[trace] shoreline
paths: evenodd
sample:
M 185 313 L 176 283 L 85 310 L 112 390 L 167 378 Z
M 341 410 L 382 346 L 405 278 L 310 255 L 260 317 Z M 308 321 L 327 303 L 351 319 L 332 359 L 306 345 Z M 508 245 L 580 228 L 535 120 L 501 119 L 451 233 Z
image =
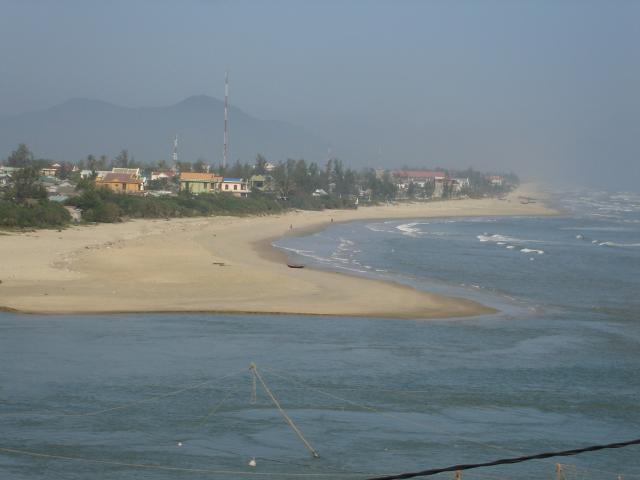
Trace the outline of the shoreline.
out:
M 306 235 L 325 229 L 329 224 L 361 220 L 477 216 L 538 216 L 559 214 L 542 203 L 529 204 L 493 199 L 470 200 L 466 199 L 360 208 L 356 210 L 294 211 L 285 214 L 255 217 L 205 217 L 167 220 L 136 220 L 125 223 L 72 227 L 64 231 L 38 231 L 0 237 L 0 310 L 32 314 L 179 313 L 193 313 L 340 316 L 423 319 L 462 317 L 494 313 L 493 309 L 470 300 L 428 293 L 398 283 L 309 268 L 291 269 L 286 266 L 287 253 L 271 244 L 286 235 Z M 522 193 L 522 187 L 509 194 L 514 200 Z M 532 196 L 540 196 L 535 192 L 525 192 Z

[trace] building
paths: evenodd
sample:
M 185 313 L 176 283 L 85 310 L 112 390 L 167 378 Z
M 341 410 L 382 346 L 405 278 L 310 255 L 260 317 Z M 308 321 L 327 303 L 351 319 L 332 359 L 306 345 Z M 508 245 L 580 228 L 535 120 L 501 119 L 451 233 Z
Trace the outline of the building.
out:
M 240 197 L 246 197 L 250 191 L 248 184 L 244 179 L 238 178 L 224 178 L 220 186 L 220 191 L 223 193 L 229 193 L 235 196 Z
M 443 171 L 412 170 L 400 170 L 392 172 L 392 175 L 396 182 L 409 183 L 421 183 L 423 184 L 428 181 L 442 181 L 447 177 L 447 173 Z
M 408 191 L 409 185 L 413 184 L 418 186 L 424 188 L 427 183 L 433 183 L 434 187 L 433 193 L 433 197 L 441 197 L 445 191 L 444 186 L 448 178 L 447 172 L 441 171 L 415 170 L 399 170 L 392 173 L 393 178 L 400 192 Z
M 504 177 L 497 175 L 493 175 L 488 177 L 489 182 L 494 186 L 496 186 L 500 187 L 504 185 L 505 181 L 504 182 Z
M 220 186 L 224 178 L 214 173 L 181 172 L 179 178 L 180 185 L 179 187 L 180 191 L 186 191 L 194 194 L 205 193 L 210 193 L 220 191 Z
M 167 171 L 155 171 L 151 172 L 151 181 L 165 179 L 171 179 L 176 176 L 176 172 L 169 170 Z
M 246 197 L 250 191 L 249 184 L 246 180 L 239 178 L 224 178 L 214 173 L 181 172 L 179 177 L 180 183 L 180 191 L 186 191 L 194 194 L 205 193 L 229 193 L 239 197 Z
M 141 177 L 140 176 L 140 169 L 138 168 L 131 168 L 115 167 L 110 171 L 113 173 L 123 173 L 133 175 L 137 178 Z
M 0 165 L 0 173 L 10 175 L 22 169 L 20 168 L 22 167 L 13 167 L 4 165 Z
M 370 202 L 372 198 L 373 194 L 373 190 L 369 188 L 370 189 L 364 189 L 360 187 L 358 189 L 358 193 L 357 198 L 367 202 Z
M 451 178 L 451 193 L 458 195 L 459 194 L 466 189 L 470 188 L 470 182 L 469 178 Z
M 56 176 L 58 171 L 61 167 L 60 165 L 56 163 L 48 167 L 45 167 L 40 170 L 40 175 L 43 176 L 55 177 Z
M 97 187 L 105 187 L 120 193 L 137 193 L 143 190 L 143 180 L 133 174 L 127 173 L 123 173 L 107 172 L 103 176 L 97 177 L 95 183 Z
M 249 179 L 249 189 L 253 191 L 253 190 L 257 190 L 265 192 L 269 192 L 273 191 L 273 187 L 274 183 L 272 175 L 257 174 L 253 174 Z
M 13 174 L 22 169 L 19 167 L 12 167 L 8 166 L 0 165 L 0 187 L 8 186 L 11 182 L 11 178 Z
M 0 187 L 8 185 L 10 181 L 10 174 L 1 172 L 0 170 Z

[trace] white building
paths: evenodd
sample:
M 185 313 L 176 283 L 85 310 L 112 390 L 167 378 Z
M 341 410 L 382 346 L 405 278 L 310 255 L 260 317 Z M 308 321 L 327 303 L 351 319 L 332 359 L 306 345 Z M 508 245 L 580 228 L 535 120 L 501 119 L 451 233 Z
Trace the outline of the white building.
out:
M 241 197 L 246 197 L 250 191 L 246 180 L 239 178 L 224 178 L 220 185 L 220 192 L 233 194 L 234 196 Z

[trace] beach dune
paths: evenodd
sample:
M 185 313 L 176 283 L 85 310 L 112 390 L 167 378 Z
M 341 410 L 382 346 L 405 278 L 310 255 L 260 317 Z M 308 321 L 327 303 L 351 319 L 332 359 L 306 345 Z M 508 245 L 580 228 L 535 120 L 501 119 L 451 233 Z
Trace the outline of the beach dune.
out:
M 456 200 L 426 203 L 416 203 L 322 212 L 297 211 L 279 215 L 256 217 L 216 217 L 164 220 L 137 220 L 122 223 L 72 227 L 62 231 L 46 230 L 0 236 L 0 307 L 27 313 L 180 312 L 210 312 L 360 316 L 403 318 L 461 317 L 493 312 L 490 308 L 468 300 L 427 293 L 402 285 L 306 268 L 288 269 L 285 255 L 271 247 L 272 241 L 283 236 L 321 228 L 333 220 L 337 222 L 364 219 L 416 218 L 462 216 L 547 215 L 555 212 L 540 203 L 521 204 L 517 199 L 518 194 L 535 195 L 521 190 L 510 195 L 508 199 Z

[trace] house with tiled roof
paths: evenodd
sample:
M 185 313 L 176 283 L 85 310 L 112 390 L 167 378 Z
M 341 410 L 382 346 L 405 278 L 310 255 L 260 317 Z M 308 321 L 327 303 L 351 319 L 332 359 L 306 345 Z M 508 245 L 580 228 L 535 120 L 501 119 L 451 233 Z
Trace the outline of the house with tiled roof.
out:
M 119 193 L 136 193 L 143 190 L 143 180 L 135 175 L 134 173 L 125 173 L 107 172 L 95 179 L 96 187 L 101 187 L 108 188 Z
M 112 173 L 124 173 L 133 175 L 136 177 L 140 177 L 140 169 L 138 168 L 131 168 L 117 167 L 113 167 L 112 169 Z
M 223 181 L 223 177 L 213 173 L 181 172 L 179 177 L 180 187 L 180 191 L 190 192 L 194 194 L 203 193 L 210 193 L 220 191 L 220 185 Z

